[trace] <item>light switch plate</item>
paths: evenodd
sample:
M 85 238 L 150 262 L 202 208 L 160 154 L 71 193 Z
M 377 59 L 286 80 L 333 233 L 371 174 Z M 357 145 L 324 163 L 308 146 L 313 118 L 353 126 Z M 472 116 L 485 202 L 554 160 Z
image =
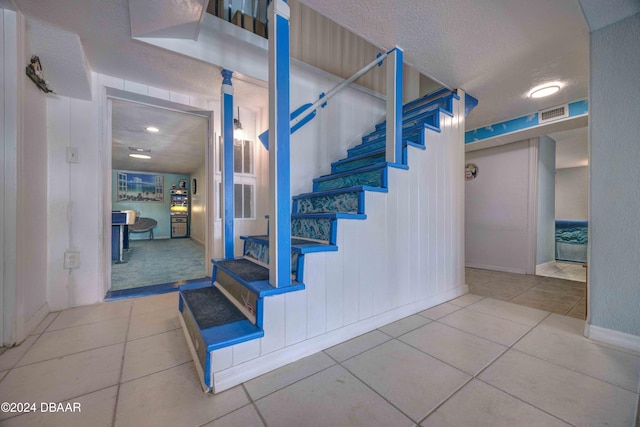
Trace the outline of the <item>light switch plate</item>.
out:
M 79 252 L 75 251 L 68 251 L 64 253 L 64 268 L 67 269 L 74 269 L 79 268 L 80 261 L 79 258 Z

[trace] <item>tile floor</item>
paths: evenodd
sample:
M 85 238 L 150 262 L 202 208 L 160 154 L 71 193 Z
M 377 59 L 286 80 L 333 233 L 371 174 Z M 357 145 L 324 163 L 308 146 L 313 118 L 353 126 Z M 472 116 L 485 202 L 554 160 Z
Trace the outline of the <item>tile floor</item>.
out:
M 536 275 L 563 279 L 584 282 L 586 281 L 586 269 L 583 263 L 566 262 L 558 261 L 553 261 L 536 266 Z
M 470 289 L 470 293 L 543 310 L 584 320 L 586 316 L 586 284 L 583 282 L 552 277 L 537 276 L 493 271 L 471 268 L 466 268 L 466 281 Z
M 546 426 L 591 425 L 632 426 L 635 419 L 640 373 L 640 354 L 589 341 L 581 335 L 585 321 L 480 295 L 469 294 L 391 324 L 247 382 L 217 395 L 203 394 L 177 319 L 177 294 L 173 293 L 77 308 L 50 314 L 24 343 L 0 354 L 0 401 L 38 402 L 80 402 L 81 413 L 42 413 L 22 414 L 0 413 L 0 424 L 4 426 L 285 426 Z M 516 288 L 514 279 L 505 275 L 501 280 Z M 473 281 L 482 273 L 470 271 Z

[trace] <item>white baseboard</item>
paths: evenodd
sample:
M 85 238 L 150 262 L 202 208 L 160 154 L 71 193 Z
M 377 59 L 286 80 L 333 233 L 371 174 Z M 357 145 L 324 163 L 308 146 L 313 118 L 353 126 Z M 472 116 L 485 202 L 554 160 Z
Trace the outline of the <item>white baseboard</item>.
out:
M 214 393 L 218 393 L 283 366 L 301 359 L 393 322 L 466 294 L 469 290 L 467 285 L 462 285 L 436 295 L 397 308 L 326 333 L 263 355 L 248 361 L 214 373 Z
M 523 269 L 517 269 L 506 267 L 487 265 L 467 263 L 466 267 L 470 268 L 474 268 L 495 271 L 506 272 L 520 274 L 529 274 Z
M 640 336 L 630 334 L 587 324 L 585 326 L 585 336 L 590 339 L 637 352 L 640 352 Z

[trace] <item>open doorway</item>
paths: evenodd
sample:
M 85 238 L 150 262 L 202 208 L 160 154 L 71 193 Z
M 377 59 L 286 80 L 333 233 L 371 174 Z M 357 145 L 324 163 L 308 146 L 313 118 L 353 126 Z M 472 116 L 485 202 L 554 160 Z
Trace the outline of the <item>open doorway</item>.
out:
M 586 272 L 588 233 L 588 141 L 587 127 L 555 133 L 540 138 L 538 174 L 538 216 L 536 266 L 536 275 L 582 282 L 586 282 Z
M 111 99 L 112 180 L 111 205 L 114 218 L 120 216 L 126 225 L 112 225 L 111 264 L 111 296 L 149 292 L 150 286 L 170 288 L 189 280 L 203 279 L 208 275 L 206 226 L 207 204 L 207 153 L 209 119 L 202 115 L 118 99 Z

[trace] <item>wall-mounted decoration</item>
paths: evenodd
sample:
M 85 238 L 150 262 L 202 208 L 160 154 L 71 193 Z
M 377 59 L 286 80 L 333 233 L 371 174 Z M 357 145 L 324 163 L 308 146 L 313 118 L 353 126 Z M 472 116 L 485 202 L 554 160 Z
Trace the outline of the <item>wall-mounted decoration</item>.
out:
M 116 201 L 149 202 L 164 202 L 164 175 L 146 173 L 117 171 L 117 182 Z
M 478 167 L 476 164 L 472 163 L 467 163 L 465 166 L 465 180 L 468 180 L 466 181 L 472 180 L 476 178 L 478 174 Z
M 26 74 L 37 86 L 41 90 L 46 93 L 56 93 L 51 89 L 49 88 L 47 83 L 44 78 L 42 67 L 38 56 L 33 55 L 29 63 L 26 68 Z

